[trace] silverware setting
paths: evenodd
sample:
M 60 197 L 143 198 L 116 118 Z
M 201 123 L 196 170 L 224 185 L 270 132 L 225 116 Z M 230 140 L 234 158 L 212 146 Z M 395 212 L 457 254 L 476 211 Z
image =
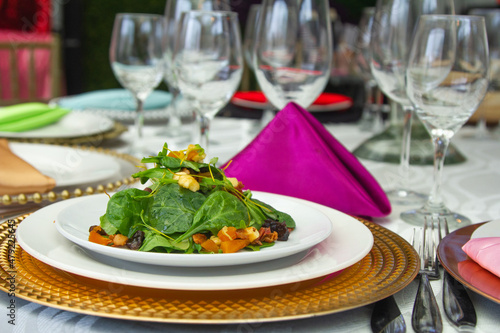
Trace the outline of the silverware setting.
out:
M 371 326 L 372 332 L 377 333 L 402 333 L 406 332 L 406 324 L 403 316 L 393 296 L 390 296 L 375 303 L 371 319 Z

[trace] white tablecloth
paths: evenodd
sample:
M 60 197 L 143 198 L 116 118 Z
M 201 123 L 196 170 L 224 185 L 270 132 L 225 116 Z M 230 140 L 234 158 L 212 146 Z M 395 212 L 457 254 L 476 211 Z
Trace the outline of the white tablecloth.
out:
M 199 325 L 165 324 L 116 320 L 84 315 L 55 309 L 18 299 L 16 301 L 16 326 L 10 325 L 7 318 L 9 299 L 8 294 L 1 292 L 0 298 L 0 332 L 129 332 L 309 332 L 371 332 L 370 326 L 371 306 L 367 306 L 345 312 L 299 320 L 270 323 L 247 323 L 231 325 Z M 463 128 L 452 141 L 467 158 L 466 163 L 445 166 L 443 178 L 443 193 L 448 207 L 468 217 L 475 223 L 500 218 L 500 138 L 476 139 L 471 137 L 472 128 Z M 211 137 L 213 142 L 210 148 L 211 156 L 218 156 L 220 161 L 226 161 L 252 140 L 254 121 L 249 120 L 217 118 L 213 123 Z M 476 332 L 497 332 L 500 321 L 500 304 L 491 301 L 477 294 L 470 292 L 478 317 Z M 373 133 L 361 132 L 356 125 L 350 124 L 326 125 L 331 133 L 349 149 L 353 149 Z M 394 176 L 398 173 L 398 165 L 362 160 L 363 164 L 368 168 L 385 189 L 392 189 Z M 401 211 L 415 207 L 393 206 L 393 211 L 388 217 L 374 220 L 376 222 L 408 239 L 412 228 L 398 217 Z M 394 296 L 405 318 L 408 332 L 412 332 L 411 323 L 411 313 L 417 285 L 416 280 Z M 432 183 L 432 166 L 412 166 L 410 188 L 428 194 Z M 160 147 L 166 139 L 165 134 L 155 135 L 159 128 L 146 128 L 147 142 L 155 147 Z M 441 280 L 431 282 L 439 304 L 442 305 Z M 444 332 L 456 331 L 448 322 L 443 311 Z M 124 149 L 118 143 L 113 148 Z

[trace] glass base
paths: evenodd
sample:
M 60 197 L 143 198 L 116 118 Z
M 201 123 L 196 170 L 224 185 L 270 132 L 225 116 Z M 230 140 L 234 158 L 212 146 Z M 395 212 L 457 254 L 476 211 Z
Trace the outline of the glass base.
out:
M 427 199 L 427 195 L 420 193 L 404 189 L 394 189 L 396 190 L 387 191 L 386 194 L 391 204 L 396 205 L 411 205 L 415 206 L 422 205 Z
M 429 210 L 425 206 L 418 209 L 414 209 L 401 213 L 400 216 L 402 220 L 412 225 L 423 227 L 425 218 L 429 221 L 433 220 L 436 221 L 439 219 L 442 221 L 446 219 L 450 231 L 455 230 L 467 225 L 471 224 L 470 219 L 460 214 L 451 211 L 445 207 L 438 210 Z
M 402 150 L 402 125 L 391 124 L 383 131 L 373 136 L 364 142 L 353 151 L 354 155 L 360 158 L 382 162 L 392 163 L 396 164 L 400 163 Z M 414 117 L 411 136 L 410 146 L 410 165 L 433 165 L 434 159 L 434 149 L 433 144 L 429 135 L 423 124 Z M 466 158 L 450 143 L 445 159 L 445 165 L 451 165 L 465 162 Z

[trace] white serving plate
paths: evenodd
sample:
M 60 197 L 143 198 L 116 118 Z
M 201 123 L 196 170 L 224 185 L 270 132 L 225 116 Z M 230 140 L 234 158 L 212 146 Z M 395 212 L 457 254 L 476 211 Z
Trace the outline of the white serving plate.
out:
M 69 113 L 57 122 L 40 128 L 21 132 L 0 132 L 0 137 L 11 138 L 33 139 L 56 138 L 73 138 L 94 135 L 110 131 L 114 126 L 114 122 L 109 118 L 99 115 L 81 112 L 76 112 L 74 111 Z
M 104 181 L 120 173 L 120 166 L 114 157 L 97 152 L 81 150 L 68 147 L 42 144 L 20 143 L 12 142 L 8 144 L 12 152 L 30 164 L 43 174 L 54 179 L 57 187 L 66 187 Z
M 373 236 L 370 231 L 364 224 L 349 216 L 331 208 L 300 199 L 259 192 L 254 192 L 255 198 L 264 200 L 270 197 L 281 198 L 291 203 L 308 206 L 321 212 L 328 217 L 332 225 L 332 233 L 323 241 L 307 250 L 280 259 L 243 265 L 212 267 L 175 267 L 143 264 L 109 257 L 84 248 L 67 239 L 57 231 L 55 219 L 61 211 L 79 201 L 85 201 L 85 197 L 62 201 L 43 208 L 29 216 L 19 225 L 16 236 L 20 246 L 33 257 L 49 265 L 71 273 L 112 283 L 154 288 L 185 290 L 226 290 L 256 288 L 298 282 L 323 276 L 339 271 L 352 265 L 368 254 L 373 245 Z M 297 229 L 302 227 L 298 224 Z
M 62 210 L 57 216 L 55 221 L 57 230 L 65 237 L 71 241 L 89 250 L 115 258 L 128 261 L 154 265 L 192 267 L 204 267 L 227 266 L 256 263 L 286 257 L 308 249 L 319 243 L 328 237 L 332 231 L 332 225 L 328 217 L 317 209 L 301 203 L 292 202 L 285 197 L 278 197 L 272 194 L 261 193 L 259 197 L 265 202 L 277 209 L 288 213 L 292 216 L 298 226 L 290 235 L 289 239 L 285 242 L 277 241 L 274 246 L 256 251 L 240 251 L 236 253 L 220 254 L 189 254 L 144 252 L 101 245 L 88 241 L 89 229 L 92 225 L 98 225 L 100 216 L 104 215 L 109 199 L 107 195 L 97 195 L 78 201 Z

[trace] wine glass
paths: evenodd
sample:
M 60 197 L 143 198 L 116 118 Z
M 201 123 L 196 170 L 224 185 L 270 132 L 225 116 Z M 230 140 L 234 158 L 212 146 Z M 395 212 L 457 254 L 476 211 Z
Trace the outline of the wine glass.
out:
M 264 0 L 262 4 L 258 27 L 258 34 L 255 41 L 255 48 L 254 65 L 257 81 L 270 103 L 279 110 L 292 101 L 305 108 L 309 107 L 321 93 L 328 82 L 332 57 L 332 39 L 328 0 Z
M 378 132 L 382 129 L 382 125 L 381 106 L 379 102 L 381 98 L 379 89 L 370 69 L 370 60 L 371 56 L 370 51 L 370 39 L 375 11 L 375 7 L 367 7 L 363 9 L 358 26 L 359 31 L 356 43 L 355 57 L 356 63 L 355 67 L 359 75 L 363 80 L 365 88 L 365 104 L 360 123 L 360 130 L 370 130 Z
M 186 110 L 186 105 L 181 105 L 182 101 L 176 78 L 172 64 L 172 58 L 175 44 L 175 40 L 178 34 L 178 26 L 182 13 L 192 10 L 229 10 L 229 5 L 227 0 L 167 0 L 165 7 L 166 33 L 166 38 L 165 61 L 166 66 L 164 79 L 172 96 L 172 100 L 169 106 L 170 113 L 168 125 L 164 134 L 168 137 L 170 143 L 184 144 L 188 142 L 191 136 L 190 132 L 182 128 L 182 122 L 181 118 L 183 115 L 190 116 L 191 110 Z
M 210 123 L 221 108 L 227 104 L 240 84 L 243 68 L 243 59 L 238 17 L 236 13 L 224 11 L 190 11 L 183 14 L 180 22 L 179 33 L 174 50 L 173 63 L 175 73 L 180 91 L 193 105 L 197 112 L 200 124 L 201 144 L 208 156 L 209 136 Z
M 421 14 L 454 14 L 454 0 L 378 0 L 376 4 L 376 10 L 373 23 L 370 42 L 371 58 L 370 66 L 373 75 L 379 87 L 388 98 L 400 104 L 404 111 L 403 123 L 402 152 L 400 160 L 400 169 L 401 179 L 404 184 L 398 188 L 387 193 L 391 203 L 404 205 L 419 204 L 425 201 L 426 196 L 406 188 L 409 177 L 410 159 L 410 146 L 413 106 L 406 95 L 405 84 L 405 76 L 408 54 L 417 20 Z
M 441 179 L 445 154 L 451 138 L 464 124 L 474 112 L 484 97 L 488 89 L 488 74 L 489 64 L 488 45 L 484 18 L 479 16 L 424 15 L 420 18 L 410 53 L 407 69 L 407 95 L 414 104 L 416 113 L 432 137 L 435 149 L 434 160 L 434 183 L 428 200 L 422 208 L 401 213 L 401 218 L 410 224 L 423 225 L 424 218 L 446 219 L 451 227 L 456 227 L 470 223 L 470 219 L 450 211 L 444 204 L 441 195 Z
M 110 61 L 114 75 L 123 87 L 130 91 L 136 100 L 137 106 L 135 123 L 136 135 L 132 142 L 128 153 L 142 157 L 148 152 L 142 141 L 143 137 L 142 129 L 143 125 L 143 108 L 144 102 L 153 89 L 158 86 L 163 77 L 164 67 L 163 55 L 165 47 L 165 24 L 164 17 L 160 15 L 148 14 L 120 13 L 115 16 L 109 53 Z
M 490 62 L 490 83 L 489 90 L 483 102 L 476 112 L 475 116 L 477 116 L 476 135 L 477 138 L 484 138 L 488 136 L 487 122 L 486 119 L 488 113 L 498 112 L 498 99 L 497 95 L 500 90 L 500 9 L 485 8 L 483 9 L 473 9 L 468 13 L 471 15 L 482 16 L 485 18 L 485 22 L 488 39 Z

